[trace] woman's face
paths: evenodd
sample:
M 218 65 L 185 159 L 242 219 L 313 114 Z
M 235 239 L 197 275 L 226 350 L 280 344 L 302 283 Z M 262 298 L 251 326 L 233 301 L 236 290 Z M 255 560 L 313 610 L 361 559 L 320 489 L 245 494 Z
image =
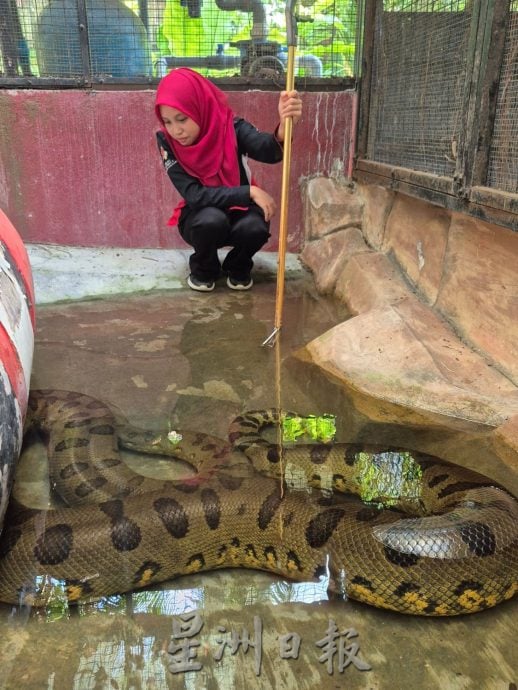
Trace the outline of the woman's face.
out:
M 172 107 L 165 105 L 159 106 L 161 118 L 166 129 L 173 140 L 183 146 L 189 146 L 195 143 L 200 133 L 200 128 L 195 121 L 180 111 Z

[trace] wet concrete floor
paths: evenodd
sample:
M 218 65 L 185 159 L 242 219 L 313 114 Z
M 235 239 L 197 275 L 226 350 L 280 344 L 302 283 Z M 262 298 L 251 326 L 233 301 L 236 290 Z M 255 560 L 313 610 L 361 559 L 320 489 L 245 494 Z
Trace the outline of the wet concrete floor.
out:
M 185 576 L 163 586 L 69 609 L 58 601 L 41 611 L 0 606 L 0 687 L 37 689 L 174 688 L 277 688 L 453 689 L 513 690 L 518 682 L 517 600 L 476 615 L 439 619 L 403 616 L 350 601 L 329 600 L 324 583 L 292 584 L 265 573 L 245 569 Z M 395 425 L 376 425 L 355 411 L 344 393 L 328 381 L 293 361 L 290 354 L 346 316 L 341 305 L 317 296 L 309 280 L 304 276 L 287 281 L 280 352 L 282 362 L 279 388 L 275 349 L 260 346 L 274 326 L 275 284 L 260 280 L 250 293 L 237 294 L 219 286 L 213 294 L 199 294 L 184 290 L 41 307 L 39 311 L 32 387 L 74 390 L 102 399 L 134 425 L 155 429 L 195 429 L 225 438 L 230 420 L 242 410 L 276 406 L 279 398 L 283 407 L 304 414 L 337 414 L 337 440 L 360 440 L 405 445 L 447 456 L 449 460 L 473 466 L 514 489 L 517 479 L 494 458 L 488 440 L 451 430 L 404 429 Z M 200 664 L 199 671 L 178 665 L 168 649 L 178 617 L 196 611 L 189 624 L 203 626 L 189 639 L 197 641 L 190 663 Z M 21 465 L 16 486 L 20 495 L 45 498 L 46 463 Z M 320 643 L 334 622 L 344 642 L 341 671 L 339 654 L 326 659 Z M 157 460 L 149 474 L 159 476 L 168 471 Z M 298 654 L 293 649 L 300 638 Z

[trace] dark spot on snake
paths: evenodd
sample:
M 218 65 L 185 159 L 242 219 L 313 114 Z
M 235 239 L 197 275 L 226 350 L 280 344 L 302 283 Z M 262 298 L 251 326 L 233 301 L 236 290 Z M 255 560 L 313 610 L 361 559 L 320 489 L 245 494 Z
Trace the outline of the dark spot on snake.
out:
M 306 539 L 309 546 L 313 548 L 319 548 L 323 546 L 332 535 L 339 523 L 345 515 L 345 511 L 338 508 L 330 508 L 319 513 L 309 521 L 306 531 Z
M 419 587 L 415 583 L 409 582 L 403 582 L 394 590 L 394 594 L 398 597 L 402 597 L 409 593 L 419 592 Z
M 109 424 L 98 424 L 100 425 L 90 426 L 89 433 L 96 435 L 115 435 L 115 430 L 113 426 Z
M 363 451 L 363 446 L 360 444 L 347 444 L 344 453 L 344 458 L 346 465 L 352 466 L 356 463 L 358 453 Z
M 152 579 L 161 569 L 161 565 L 154 561 L 145 561 L 135 573 L 133 580 L 134 585 L 140 584 L 144 581 L 148 581 Z
M 281 503 L 282 499 L 279 489 L 277 489 L 267 497 L 262 504 L 259 510 L 258 517 L 258 522 L 259 528 L 263 530 L 267 528 L 274 516 Z
M 424 613 L 429 614 L 434 614 L 437 610 L 437 601 L 432 599 L 433 600 L 429 600 L 425 608 L 424 609 Z
M 293 521 L 294 515 L 293 511 L 284 516 L 283 519 L 283 523 L 284 527 L 286 527 L 290 526 Z
M 333 505 L 334 501 L 334 497 L 332 493 L 327 492 L 319 495 L 317 500 L 316 503 L 320 506 L 324 507 L 328 506 Z
M 107 479 L 100 476 L 98 476 L 91 479 L 87 482 L 83 482 L 77 486 L 74 493 L 79 497 L 83 498 L 89 495 L 95 490 L 100 488 L 107 483 Z
M 55 565 L 61 563 L 67 559 L 73 544 L 73 531 L 69 524 L 61 523 L 47 529 L 38 537 L 34 551 L 34 555 L 37 561 L 42 565 Z
M 380 511 L 374 508 L 365 507 L 358 510 L 355 516 L 356 520 L 360 522 L 367 522 L 375 519 L 379 517 Z
M 443 482 L 449 478 L 449 474 L 440 474 L 433 477 L 428 483 L 429 488 L 433 488 L 439 484 Z
M 65 439 L 61 441 L 55 446 L 54 451 L 59 452 L 75 448 L 79 448 L 89 446 L 90 442 L 89 438 L 77 438 L 73 438 Z
M 217 449 L 219 447 L 214 443 L 207 443 L 203 445 L 202 444 L 201 449 L 203 451 L 213 451 Z
M 138 547 L 141 541 L 142 537 L 141 531 L 137 523 L 130 519 L 125 517 L 124 516 L 112 525 L 111 532 L 111 540 L 116 550 L 123 552 L 133 550 Z
M 236 548 L 239 548 L 240 546 L 240 542 L 239 538 L 235 537 L 231 540 L 231 545 Z
M 78 419 L 69 419 L 64 423 L 63 427 L 69 429 L 81 428 L 89 426 L 93 420 L 91 417 L 87 418 L 81 417 L 76 418 Z
M 21 536 L 22 532 L 20 528 L 14 528 L 10 527 L 9 529 L 4 531 L 0 545 L 0 559 L 3 559 L 14 547 L 18 541 Z
M 76 463 L 71 463 L 62 468 L 59 475 L 62 479 L 67 479 L 76 475 L 82 473 L 89 467 L 89 463 L 85 462 L 74 462 Z
M 459 492 L 483 487 L 485 485 L 482 483 L 468 481 L 463 482 L 456 482 L 446 486 L 438 493 L 439 499 L 453 494 Z
M 275 464 L 279 463 L 281 457 L 281 453 L 278 445 L 270 445 L 267 452 L 267 459 L 269 463 Z
M 177 501 L 172 498 L 166 498 L 164 497 L 156 500 L 153 504 L 155 510 L 159 516 L 168 532 L 175 538 L 182 538 L 186 536 L 189 528 L 189 523 L 187 515 L 183 507 Z
M 494 554 L 496 549 L 496 538 L 493 532 L 488 525 L 479 522 L 471 521 L 465 521 L 459 528 L 460 536 L 467 545 L 471 552 L 480 557 L 486 557 Z
M 303 570 L 302 569 L 300 560 L 295 552 L 290 549 L 287 553 L 287 565 L 290 570 L 294 570 L 292 569 L 295 568 L 299 571 Z
M 249 416 L 237 416 L 233 423 L 238 423 L 240 427 L 244 428 L 248 428 L 250 427 L 256 429 L 259 427 L 258 421 L 254 419 Z
M 241 516 L 247 513 L 247 505 L 244 503 L 243 503 L 238 507 L 237 514 Z
M 493 500 L 486 503 L 484 503 L 484 507 L 496 508 L 501 511 L 514 518 L 515 514 L 511 506 L 507 502 L 497 500 Z M 513 496 L 510 497 L 514 498 Z
M 124 505 L 121 500 L 111 500 L 100 504 L 99 505 L 100 510 L 106 514 L 110 519 L 112 526 L 110 532 L 112 542 L 116 550 L 121 551 L 131 551 L 138 547 L 142 539 L 141 531 L 137 524 L 132 520 L 123 516 Z
M 227 546 L 225 545 L 223 545 L 218 549 L 217 554 L 218 558 L 223 560 L 227 552 Z
M 316 567 L 314 571 L 314 576 L 315 578 L 320 579 L 327 576 L 327 570 L 325 566 L 321 564 Z
M 405 568 L 413 566 L 417 564 L 420 559 L 419 555 L 401 552 L 385 545 L 384 550 L 386 559 L 395 565 Z
M 100 459 L 96 464 L 100 467 L 107 468 L 111 468 L 115 466 L 120 465 L 121 463 L 120 459 L 116 458 L 103 458 L 105 459 Z
M 61 409 L 66 410 L 71 409 L 75 409 L 77 405 L 77 401 L 79 397 L 80 396 L 72 395 L 71 396 L 67 396 L 68 402 L 64 402 Z
M 277 553 L 273 547 L 274 546 L 267 546 L 264 551 L 264 556 L 266 560 L 273 563 L 277 563 Z
M 470 590 L 477 591 L 482 591 L 483 587 L 482 583 L 475 581 L 463 581 L 455 588 L 454 592 L 456 596 L 462 596 L 466 591 Z
M 123 516 L 124 503 L 120 500 L 110 500 L 99 504 L 100 510 L 109 517 L 112 522 L 121 519 Z
M 369 580 L 361 576 L 355 576 L 351 579 L 351 583 L 357 585 L 364 587 L 372 591 L 376 590 L 375 589 L 373 583 Z
M 222 487 L 231 491 L 237 490 L 242 486 L 243 479 L 239 477 L 233 477 L 227 474 L 223 474 L 218 477 L 218 480 Z
M 231 431 L 228 436 L 229 441 L 233 445 L 245 446 L 249 446 L 258 443 L 265 443 L 265 439 L 253 432 L 244 433 L 243 431 Z
M 257 560 L 257 555 L 254 547 L 252 544 L 248 544 L 245 548 L 246 555 L 253 558 L 253 559 Z
M 313 464 L 321 464 L 325 463 L 328 456 L 331 450 L 331 446 L 326 445 L 322 444 L 317 444 L 309 446 L 310 450 L 310 459 Z
M 174 488 L 179 491 L 183 493 L 190 494 L 194 493 L 198 490 L 199 486 L 195 483 L 181 482 L 174 482 Z
M 206 522 L 209 528 L 213 530 L 218 528 L 221 516 L 221 506 L 218 494 L 212 489 L 203 489 L 201 493 L 201 500 L 204 512 Z

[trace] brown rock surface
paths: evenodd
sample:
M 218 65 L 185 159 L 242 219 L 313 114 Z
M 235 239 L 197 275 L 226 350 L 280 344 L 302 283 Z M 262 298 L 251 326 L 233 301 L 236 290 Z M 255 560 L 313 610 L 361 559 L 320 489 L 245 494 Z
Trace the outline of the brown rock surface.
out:
M 350 257 L 358 253 L 364 253 L 370 251 L 363 238 L 361 231 L 357 228 L 349 228 L 345 230 L 340 230 L 324 237 L 320 241 L 306 244 L 300 256 L 301 262 L 313 272 L 317 289 L 324 294 L 332 293 L 338 278 L 343 271 Z
M 455 323 L 462 337 L 487 354 L 518 385 L 518 233 L 454 213 L 450 230 L 442 283 L 436 306 L 447 318 Z
M 448 241 L 448 230 L 450 223 L 450 213 L 446 210 L 399 194 L 395 200 L 386 225 L 382 250 L 393 255 L 410 281 L 423 295 L 428 303 L 433 304 L 437 297 L 441 281 L 444 257 Z
M 308 180 L 304 189 L 306 235 L 307 239 L 316 239 L 338 229 L 361 225 L 363 203 L 359 196 L 353 193 L 351 188 L 332 179 L 323 177 L 317 177 Z
M 357 406 L 369 407 L 368 414 L 386 422 L 451 426 L 475 430 L 494 429 L 494 444 L 516 455 L 518 444 L 518 417 L 518 354 L 517 347 L 518 301 L 516 297 L 518 236 L 508 230 L 376 187 L 363 186 L 357 191 L 363 210 L 362 234 L 367 244 L 381 250 L 363 252 L 359 237 L 336 232 L 336 226 L 346 218 L 344 209 L 351 206 L 351 188 L 313 178 L 308 185 L 307 203 L 311 222 L 302 258 L 314 274 L 318 289 L 335 294 L 355 316 L 318 337 L 297 354 L 298 358 L 317 366 L 351 393 Z
M 514 413 L 518 413 L 518 392 L 507 380 L 485 364 L 481 358 L 455 338 L 437 316 L 413 299 L 399 305 L 389 305 L 372 309 L 336 326 L 307 345 L 305 349 L 313 362 L 318 364 L 328 375 L 368 397 L 407 409 L 406 422 L 449 425 L 475 429 L 499 426 Z M 401 422 L 401 412 L 393 414 L 393 421 Z M 382 421 L 389 421 L 385 407 L 382 411 Z

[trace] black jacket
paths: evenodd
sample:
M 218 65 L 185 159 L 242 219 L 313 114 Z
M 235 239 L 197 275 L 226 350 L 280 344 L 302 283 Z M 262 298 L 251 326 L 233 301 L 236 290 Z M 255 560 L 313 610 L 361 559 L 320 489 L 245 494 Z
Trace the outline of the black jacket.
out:
M 283 154 L 282 144 L 277 140 L 274 134 L 261 132 L 248 122 L 241 118 L 235 117 L 234 121 L 237 143 L 236 155 L 238 159 L 240 174 L 240 186 L 235 187 L 217 186 L 205 186 L 196 178 L 188 174 L 177 160 L 162 130 L 156 133 L 157 141 L 164 166 L 171 181 L 190 209 L 198 209 L 210 206 L 224 209 L 233 206 L 248 206 L 250 202 L 250 174 L 246 164 L 246 157 L 265 163 L 276 163 L 282 160 Z

